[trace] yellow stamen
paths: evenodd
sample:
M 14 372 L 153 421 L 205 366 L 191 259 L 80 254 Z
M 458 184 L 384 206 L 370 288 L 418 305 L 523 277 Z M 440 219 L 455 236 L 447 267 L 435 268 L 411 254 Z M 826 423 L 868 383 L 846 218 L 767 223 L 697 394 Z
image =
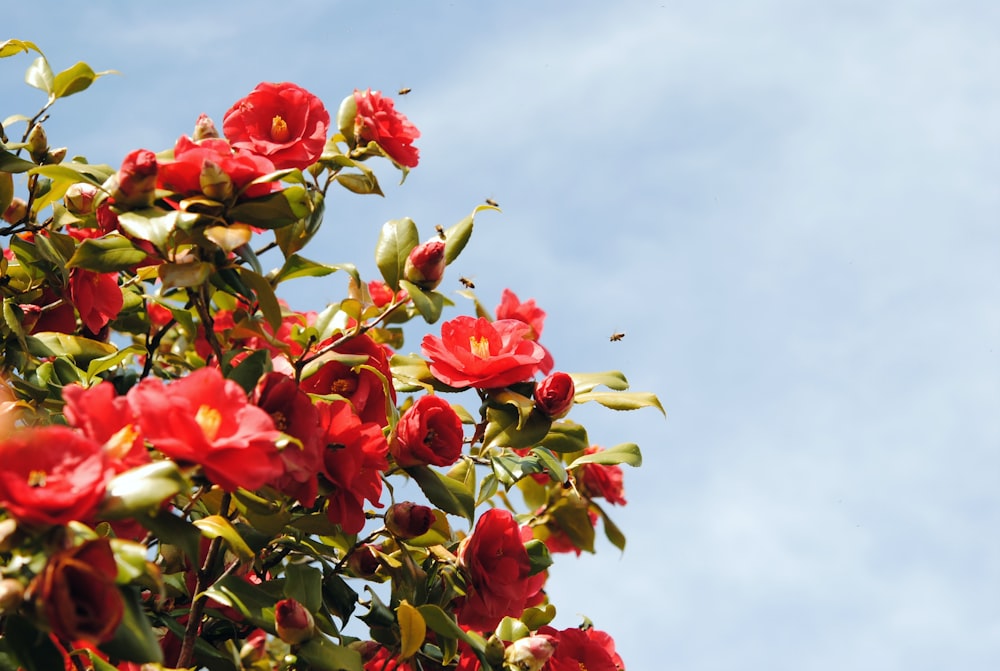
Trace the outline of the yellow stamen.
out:
M 288 140 L 290 134 L 287 123 L 285 121 L 280 115 L 275 115 L 272 120 L 271 137 L 275 142 L 284 142 Z
M 490 357 L 490 347 L 489 341 L 486 337 L 478 338 L 470 335 L 470 351 L 479 358 L 486 359 Z
M 196 421 L 201 428 L 207 440 L 211 442 L 215 440 L 221 425 L 222 415 L 218 410 L 206 405 L 202 405 L 198 410 L 195 417 Z
M 43 487 L 46 485 L 47 475 L 45 471 L 39 470 L 33 470 L 29 472 L 27 482 L 30 487 Z

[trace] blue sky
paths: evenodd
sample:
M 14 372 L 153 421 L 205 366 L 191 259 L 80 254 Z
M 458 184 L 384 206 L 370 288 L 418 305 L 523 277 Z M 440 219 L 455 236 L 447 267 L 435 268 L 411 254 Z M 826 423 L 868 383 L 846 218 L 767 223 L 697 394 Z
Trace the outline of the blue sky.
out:
M 377 230 L 386 219 L 411 216 L 425 232 L 457 221 L 487 196 L 501 203 L 503 215 L 484 215 L 454 274 L 474 276 L 481 300 L 493 306 L 506 285 L 548 309 L 544 340 L 564 371 L 624 369 L 636 389 L 658 392 L 670 416 L 665 422 L 654 410 L 625 415 L 589 408 L 580 414 L 596 443 L 638 442 L 646 465 L 625 475 L 629 506 L 613 512 L 630 541 L 623 556 L 605 542 L 594 557 L 559 558 L 550 588 L 565 627 L 583 613 L 614 635 L 629 669 L 877 670 L 995 669 L 1000 663 L 1000 353 L 1000 79 L 1000 5 L 990 2 L 845 1 L 486 3 L 318 3 L 192 3 L 20 3 L 5 9 L 8 36 L 36 41 L 58 70 L 80 60 L 123 73 L 57 105 L 47 126 L 52 143 L 113 165 L 131 148 L 169 148 L 202 111 L 216 118 L 260 81 L 295 81 L 334 106 L 354 88 L 414 89 L 398 106 L 421 128 L 421 163 L 402 187 L 384 170 L 385 199 L 342 197 L 330 205 L 317 258 L 358 262 L 369 276 Z M 18 83 L 29 58 L 0 60 L 4 114 L 33 112 L 42 101 Z M 301 308 L 338 297 L 344 289 L 337 278 L 312 284 Z

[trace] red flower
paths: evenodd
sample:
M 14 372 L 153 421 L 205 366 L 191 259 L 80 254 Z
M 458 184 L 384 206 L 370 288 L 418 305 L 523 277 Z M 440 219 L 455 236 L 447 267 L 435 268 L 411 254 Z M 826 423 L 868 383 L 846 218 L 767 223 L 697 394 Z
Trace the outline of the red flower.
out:
M 315 631 L 315 625 L 313 616 L 305 606 L 294 599 L 287 598 L 278 601 L 275 605 L 275 628 L 280 639 L 285 643 L 294 644 L 302 643 L 312 637 Z
M 116 273 L 99 273 L 79 268 L 75 268 L 70 271 L 69 286 L 70 298 L 86 328 L 92 333 L 96 334 L 102 330 L 107 323 L 118 316 L 124 302 Z
M 406 412 L 397 424 L 395 437 L 390 446 L 394 458 L 401 467 L 425 464 L 440 466 L 449 466 L 457 461 L 462 452 L 464 434 L 461 420 L 449 403 L 438 396 L 427 395 L 419 398 Z
M 0 506 L 20 522 L 42 525 L 61 525 L 73 520 L 86 520 L 93 514 L 102 500 L 113 471 L 101 446 L 81 433 L 64 426 L 54 425 L 24 430 L 0 440 Z
M 505 289 L 502 294 L 501 301 L 496 310 L 497 320 L 508 319 L 513 319 L 521 321 L 531 327 L 530 332 L 524 337 L 536 341 L 540 339 L 544 324 L 546 313 L 536 305 L 534 298 L 522 303 L 512 291 Z M 545 358 L 540 369 L 544 373 L 551 371 L 554 365 L 553 356 L 543 347 Z
M 611 504 L 625 505 L 626 501 L 623 494 L 623 475 L 622 468 L 617 465 L 594 464 L 582 464 L 577 475 L 577 480 L 583 491 L 590 497 L 603 497 Z M 583 451 L 586 455 L 603 451 L 604 447 L 592 446 Z
M 510 512 L 502 509 L 492 509 L 485 512 L 477 521 L 474 531 L 461 542 L 458 552 L 459 563 L 467 577 L 466 595 L 458 600 L 458 621 L 462 626 L 479 631 L 493 630 L 504 616 L 519 617 L 542 586 L 536 576 L 529 575 L 531 568 L 529 559 L 523 543 L 521 530 Z
M 413 666 L 406 662 L 401 662 L 392 651 L 372 641 L 366 642 L 361 651 L 363 663 L 363 667 L 365 671 L 412 671 Z
M 125 608 L 121 596 L 115 585 L 117 567 L 110 543 L 106 537 L 87 541 L 78 546 L 53 555 L 28 590 L 40 608 L 53 632 L 65 640 L 81 639 L 95 644 L 110 640 L 120 622 Z
M 423 289 L 432 290 L 439 285 L 443 277 L 446 265 L 445 250 L 445 243 L 438 238 L 418 245 L 411 250 L 404 265 L 404 278 Z
M 508 319 L 491 322 L 487 319 L 460 316 L 443 324 L 441 339 L 428 334 L 422 341 L 422 351 L 430 360 L 430 370 L 437 379 L 453 387 L 497 388 L 530 379 L 539 369 L 545 357 L 545 350 L 534 341 L 525 338 L 531 327 L 520 321 Z
M 173 161 L 161 164 L 158 183 L 161 188 L 172 191 L 183 197 L 204 194 L 221 201 L 230 194 L 220 193 L 220 178 L 229 177 L 232 193 L 238 192 L 256 178 L 275 171 L 275 166 L 268 158 L 249 152 L 235 152 L 225 139 L 209 138 L 196 142 L 182 135 L 175 144 Z M 243 195 L 248 198 L 262 196 L 280 188 L 280 184 L 273 182 L 250 186 Z
M 305 506 L 309 506 L 315 501 L 317 494 L 317 481 L 316 476 L 322 456 L 323 438 L 319 412 L 307 394 L 301 390 L 295 380 L 281 373 L 273 372 L 262 377 L 254 392 L 254 402 L 271 416 L 277 429 L 299 440 L 302 445 L 289 444 L 280 453 L 284 468 L 282 475 L 271 482 L 275 488 L 295 498 Z
M 405 539 L 412 539 L 427 533 L 434 521 L 435 515 L 431 508 L 408 501 L 393 504 L 385 514 L 385 525 L 388 531 L 398 538 Z
M 154 198 L 158 166 L 155 154 L 149 150 L 139 149 L 131 152 L 125 157 L 116 175 L 117 185 L 112 189 L 111 194 L 115 201 L 116 205 L 132 208 L 141 208 L 150 206 Z
M 575 628 L 556 630 L 549 626 L 543 626 L 537 631 L 538 635 L 547 635 L 558 641 L 554 652 L 543 671 L 578 671 L 583 668 L 589 671 L 622 671 L 625 666 L 616 651 L 613 639 L 607 633 L 591 628 L 583 629 Z
M 384 307 L 390 304 L 394 298 L 400 302 L 404 302 L 408 300 L 408 294 L 404 289 L 394 294 L 391 288 L 384 281 L 374 280 L 368 283 L 369 294 L 375 307 Z
M 355 89 L 354 96 L 357 112 L 355 119 L 355 134 L 359 143 L 375 141 L 396 164 L 411 168 L 416 167 L 419 160 L 419 150 L 411 144 L 420 136 L 419 130 L 402 114 L 396 111 L 392 100 L 381 96 L 381 92 L 368 90 L 364 92 Z
M 182 463 L 201 465 L 208 478 L 228 491 L 241 487 L 255 489 L 280 476 L 285 469 L 275 442 L 280 436 L 267 412 L 248 403 L 245 393 L 234 381 L 224 379 L 216 368 L 203 368 L 167 385 L 155 378 L 147 378 L 131 389 L 127 397 L 146 439 L 163 454 Z
M 272 83 L 262 82 L 247 96 L 234 104 L 223 118 L 223 132 L 233 146 L 269 158 L 277 169 L 296 168 L 305 169 L 319 159 L 326 143 L 330 117 L 322 102 L 315 95 L 292 83 Z
M 571 376 L 563 372 L 555 372 L 543 379 L 536 387 L 534 393 L 536 407 L 547 416 L 555 419 L 565 416 L 573 405 L 575 393 L 575 386 Z
M 350 406 L 342 403 L 330 404 L 318 404 L 321 415 L 321 424 L 326 428 L 326 446 L 321 465 L 321 473 L 331 486 L 327 498 L 327 516 L 334 523 L 339 524 L 346 533 L 357 533 L 363 528 L 365 520 L 364 499 L 378 507 L 382 491 L 381 472 L 388 469 L 387 451 L 388 447 L 380 426 L 376 423 L 365 423 L 351 410 Z
M 336 347 L 335 353 L 341 355 L 363 355 L 368 357 L 365 365 L 375 369 L 378 373 L 368 369 L 345 364 L 336 360 L 329 360 L 314 374 L 302 381 L 301 388 L 308 393 L 322 395 L 336 394 L 341 396 L 353 406 L 354 410 L 364 422 L 375 422 L 381 427 L 388 425 L 386 387 L 391 375 L 386 350 L 367 335 L 361 334 Z M 395 389 L 388 383 L 389 400 L 394 404 L 396 400 Z
M 99 385 L 88 388 L 77 385 L 67 385 L 61 392 L 66 403 L 63 412 L 68 422 L 79 429 L 86 436 L 102 446 L 111 465 L 117 473 L 148 463 L 150 458 L 127 400 L 124 396 L 118 396 L 112 383 L 103 380 Z

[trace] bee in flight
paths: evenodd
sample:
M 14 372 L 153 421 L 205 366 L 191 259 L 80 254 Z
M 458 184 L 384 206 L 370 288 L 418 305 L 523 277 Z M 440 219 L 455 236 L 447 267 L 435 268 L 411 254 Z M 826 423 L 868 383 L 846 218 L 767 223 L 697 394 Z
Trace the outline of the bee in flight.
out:
M 491 206 L 494 207 L 499 207 L 498 203 L 493 199 L 491 198 L 486 198 L 485 200 L 486 204 Z
M 609 337 L 610 342 L 617 342 L 622 340 L 625 336 L 625 332 L 615 332 Z
M 405 95 L 409 94 L 412 90 L 411 88 L 400 88 L 398 91 L 398 95 L 402 96 Z
M 438 235 L 441 240 L 446 240 L 446 236 L 444 228 L 439 224 L 435 225 L 435 229 Z
M 459 282 L 467 289 L 475 289 L 475 285 L 471 278 L 464 277 L 459 277 Z

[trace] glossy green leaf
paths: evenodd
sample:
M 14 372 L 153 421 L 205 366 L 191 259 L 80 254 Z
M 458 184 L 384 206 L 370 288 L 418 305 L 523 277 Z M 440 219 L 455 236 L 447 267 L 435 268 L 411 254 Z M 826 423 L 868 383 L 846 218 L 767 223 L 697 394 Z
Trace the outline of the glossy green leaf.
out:
M 29 41 L 14 39 L 8 39 L 0 44 L 0 58 L 7 57 L 26 52 L 32 50 L 40 54 L 42 53 L 40 49 L 33 42 Z
M 99 238 L 89 238 L 80 243 L 67 263 L 68 268 L 78 267 L 101 273 L 115 272 L 128 269 L 143 261 L 147 258 L 147 253 L 137 247 L 126 237 L 116 233 L 111 233 Z
M 547 547 L 543 541 L 533 539 L 525 543 L 525 549 L 528 555 L 530 566 L 530 571 L 529 575 L 534 575 L 547 569 L 552 565 L 553 561 Z
M 384 196 L 377 179 L 374 174 L 368 173 L 345 173 L 337 175 L 336 180 L 341 186 L 354 193 L 362 195 L 375 195 Z
M 377 265 L 385 281 L 394 291 L 398 291 L 403 274 L 406 260 L 411 250 L 419 244 L 419 236 L 415 223 L 409 218 L 391 220 L 383 225 L 376 247 L 375 256 Z
M 539 443 L 549 431 L 552 421 L 539 412 L 532 412 L 526 420 L 522 422 L 519 413 L 513 408 L 509 406 L 487 408 L 487 423 L 483 444 L 487 447 L 509 447 L 517 449 L 531 447 Z
M 33 162 L 23 159 L 10 152 L 5 149 L 0 149 L 0 171 L 12 173 L 22 173 L 37 167 Z
M 471 493 L 462 483 L 442 475 L 436 471 L 426 466 L 415 466 L 404 469 L 415 480 L 423 493 L 433 505 L 450 514 L 462 516 L 472 522 L 474 515 L 475 502 Z
M 459 255 L 463 250 L 471 237 L 473 229 L 475 216 L 480 212 L 484 210 L 497 210 L 497 208 L 487 205 L 480 205 L 475 208 L 471 214 L 452 226 L 445 230 L 445 254 L 446 264 L 451 264 Z
M 270 280 L 276 283 L 301 277 L 322 277 L 341 270 L 347 272 L 360 283 L 356 267 L 352 264 L 326 264 L 313 261 L 296 254 L 292 254 L 285 261 L 283 265 L 273 276 L 269 276 Z
M 271 634 L 275 634 L 274 621 L 274 606 L 278 599 L 260 586 L 252 584 L 239 575 L 227 575 L 204 591 L 209 597 L 223 604 L 234 608 L 255 625 L 263 628 Z
M 120 473 L 109 482 L 106 495 L 99 511 L 100 517 L 107 519 L 120 519 L 158 508 L 163 501 L 181 491 L 188 484 L 175 463 L 169 460 L 163 460 L 154 462 Z
M 318 568 L 307 564 L 291 563 L 286 566 L 286 579 L 283 586 L 284 597 L 294 599 L 306 607 L 310 612 L 315 613 L 319 611 L 322 604 L 322 573 Z
M 274 291 L 273 287 L 269 281 L 260 275 L 244 267 L 239 267 L 238 271 L 242 280 L 251 288 L 256 296 L 259 308 L 265 319 L 275 332 L 279 331 L 282 321 L 281 308 Z
M 604 371 L 606 372 L 588 373 L 571 373 L 570 375 L 574 382 L 575 390 L 577 394 L 588 392 L 598 386 L 603 385 L 615 391 L 623 391 L 628 389 L 629 385 L 623 374 L 619 371 Z
M 238 365 L 231 369 L 226 375 L 227 379 L 235 381 L 248 394 L 252 393 L 263 374 L 269 370 L 271 354 L 266 348 L 252 352 L 240 361 Z M 234 354 L 240 353 L 234 350 Z
M 55 98 L 64 98 L 87 89 L 98 77 L 108 74 L 114 71 L 105 71 L 97 74 L 87 63 L 79 62 L 69 68 L 55 75 L 52 88 L 52 93 Z
M 189 227 L 198 220 L 199 215 L 176 210 L 166 211 L 159 208 L 148 208 L 148 209 L 119 213 L 118 220 L 121 227 L 128 235 L 134 238 L 148 241 L 161 250 L 166 250 L 168 241 L 175 229 Z
M 232 221 L 249 224 L 260 228 L 273 229 L 279 229 L 294 223 L 308 216 L 312 209 L 307 190 L 303 186 L 294 185 L 274 193 L 242 202 L 234 207 L 229 212 L 229 216 Z
M 151 515 L 139 515 L 135 517 L 143 526 L 153 532 L 163 543 L 175 546 L 191 560 L 198 561 L 199 555 L 199 546 L 201 539 L 201 532 L 189 522 L 162 509 Z
M 634 467 L 640 466 L 642 461 L 640 449 L 635 443 L 623 443 L 601 451 L 582 456 L 574 460 L 567 468 L 572 469 L 584 464 L 590 463 L 612 465 L 624 463 Z
M 428 628 L 441 636 L 450 639 L 459 639 L 468 645 L 481 661 L 485 661 L 484 651 L 485 643 L 482 638 L 471 632 L 467 632 L 460 627 L 452 616 L 435 604 L 425 604 L 417 607 Z
M 554 422 L 540 444 L 553 452 L 560 453 L 570 453 L 583 451 L 590 446 L 588 435 L 585 427 L 573 421 L 564 419 Z
M 614 410 L 633 410 L 648 407 L 654 407 L 666 415 L 665 411 L 658 398 L 655 394 L 647 392 L 587 392 L 582 394 L 578 392 L 575 397 L 575 402 L 579 403 L 593 401 Z
M 192 522 L 206 538 L 222 538 L 233 553 L 243 561 L 253 561 L 254 553 L 227 518 L 220 515 L 212 515 Z
M 28 85 L 41 90 L 51 95 L 53 91 L 54 74 L 47 60 L 44 56 L 38 56 L 29 67 L 25 75 L 25 81 Z
M 121 588 L 125 608 L 122 619 L 111 640 L 101 644 L 99 649 L 113 657 L 138 663 L 151 663 L 158 664 L 163 662 L 162 650 L 154 633 L 152 626 L 143 609 L 138 589 L 132 588 Z
M 52 671 L 64 668 L 62 656 L 47 634 L 24 617 L 11 613 L 4 618 L 3 635 L 0 639 L 0 643 L 17 662 L 23 667 L 24 671 Z
M 421 315 L 428 324 L 434 324 L 440 317 L 447 299 L 444 295 L 432 290 L 423 290 L 416 285 L 404 279 L 399 279 L 399 287 L 407 291 L 411 300 Z
M 116 353 L 118 349 L 114 345 L 79 336 L 55 332 L 40 332 L 26 337 L 26 341 L 32 354 L 42 357 L 69 357 L 79 366 L 85 366 L 92 360 L 111 355 Z
M 32 175 L 40 175 L 52 181 L 46 192 L 36 197 L 32 204 L 32 211 L 37 213 L 46 207 L 62 199 L 69 187 L 75 183 L 86 182 L 99 186 L 113 172 L 108 166 L 98 165 L 97 166 L 73 162 L 52 164 L 33 167 L 28 173 Z
M 542 447 L 537 447 L 532 449 L 532 453 L 540 462 L 553 480 L 560 483 L 566 483 L 568 476 L 565 467 L 560 459 L 553 454 L 549 449 Z
M 357 651 L 343 646 L 336 645 L 324 637 L 320 636 L 314 636 L 299 647 L 298 654 L 309 666 L 312 671 L 363 671 L 361 656 Z

